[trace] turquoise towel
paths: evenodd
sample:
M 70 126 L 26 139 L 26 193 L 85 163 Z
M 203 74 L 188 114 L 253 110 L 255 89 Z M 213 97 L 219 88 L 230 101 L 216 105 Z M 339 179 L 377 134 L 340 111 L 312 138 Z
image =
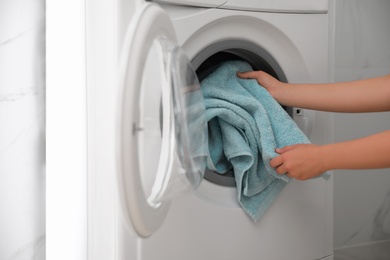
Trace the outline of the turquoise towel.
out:
M 241 79 L 236 76 L 237 71 L 252 71 L 251 65 L 243 61 L 229 61 L 224 63 L 204 79 L 201 84 L 205 102 L 209 137 L 209 148 L 208 169 L 223 174 L 229 171 L 234 171 L 239 203 L 245 211 L 251 216 L 254 221 L 258 221 L 263 215 L 289 180 L 286 175 L 278 175 L 269 164 L 270 160 L 276 156 L 275 148 L 279 148 L 289 145 L 301 143 L 309 143 L 308 139 L 301 131 L 292 119 L 286 112 L 270 95 L 265 89 L 259 86 L 256 80 L 249 80 Z

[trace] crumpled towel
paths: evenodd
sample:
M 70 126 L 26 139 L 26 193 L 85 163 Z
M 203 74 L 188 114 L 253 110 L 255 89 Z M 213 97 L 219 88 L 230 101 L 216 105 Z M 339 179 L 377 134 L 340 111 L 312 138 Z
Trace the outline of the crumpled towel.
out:
M 237 71 L 249 71 L 253 68 L 245 61 L 226 61 L 201 82 L 206 108 L 206 117 L 208 122 L 209 148 L 208 169 L 222 174 L 233 170 L 236 183 L 238 200 L 245 212 L 249 214 L 254 221 L 258 221 L 263 215 L 290 179 L 285 175 L 279 175 L 269 164 L 270 160 L 276 156 L 275 148 L 301 143 L 310 143 L 308 139 L 286 112 L 263 87 L 259 86 L 256 80 L 241 79 L 236 76 Z

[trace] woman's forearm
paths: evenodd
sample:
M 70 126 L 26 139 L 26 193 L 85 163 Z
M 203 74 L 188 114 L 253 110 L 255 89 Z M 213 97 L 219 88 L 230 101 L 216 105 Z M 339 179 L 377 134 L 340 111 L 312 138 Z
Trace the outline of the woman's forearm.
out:
M 281 103 L 285 105 L 317 110 L 337 112 L 367 112 L 390 111 L 390 75 L 381 77 L 356 81 L 328 84 L 289 84 L 283 83 L 279 88 L 275 88 L 274 97 Z
M 321 161 L 325 170 L 336 169 L 363 169 L 386 168 L 390 167 L 390 130 L 362 138 L 349 141 L 331 144 L 322 146 L 320 154 L 322 158 Z
M 240 78 L 247 79 L 256 79 L 259 84 L 268 90 L 271 95 L 280 103 L 287 106 L 306 108 L 309 109 L 336 112 L 369 112 L 390 111 L 390 75 L 374 78 L 355 81 L 329 84 L 303 84 L 283 83 L 263 71 L 252 71 L 244 73 L 240 72 L 237 74 Z

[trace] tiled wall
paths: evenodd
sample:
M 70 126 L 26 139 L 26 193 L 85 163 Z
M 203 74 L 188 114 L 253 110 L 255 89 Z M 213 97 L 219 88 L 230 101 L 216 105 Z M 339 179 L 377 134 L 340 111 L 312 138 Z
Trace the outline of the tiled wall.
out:
M 44 125 L 45 121 L 45 0 L 1 0 L 0 5 L 0 213 L 0 259 L 22 260 L 27 259 L 41 260 L 45 258 L 45 171 L 44 167 L 45 157 L 44 141 L 45 137 Z
M 336 0 L 335 81 L 348 81 L 390 74 L 390 0 Z M 390 239 L 390 169 L 383 170 L 341 171 L 334 172 L 334 246 L 337 248 L 346 246 L 355 245 Z M 361 137 L 390 129 L 390 113 L 356 114 L 335 114 L 335 141 L 341 141 Z

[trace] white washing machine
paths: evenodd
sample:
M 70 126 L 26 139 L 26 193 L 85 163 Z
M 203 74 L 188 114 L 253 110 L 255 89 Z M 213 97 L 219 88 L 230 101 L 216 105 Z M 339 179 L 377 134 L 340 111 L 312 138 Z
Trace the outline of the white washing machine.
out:
M 236 190 L 231 176 L 221 176 L 203 169 L 204 157 L 190 157 L 207 144 L 203 134 L 206 130 L 202 122 L 192 129 L 192 120 L 204 112 L 199 108 L 194 117 L 185 113 L 187 101 L 181 94 L 198 91 L 197 75 L 202 74 L 216 62 L 234 58 L 248 61 L 254 69 L 263 69 L 283 81 L 308 83 L 329 81 L 330 18 L 328 0 L 273 1 L 229 0 L 198 1 L 166 0 L 155 3 L 149 2 L 133 5 L 123 0 L 112 6 L 112 25 L 99 21 L 99 12 L 92 12 L 87 21 L 95 21 L 102 26 L 97 29 L 111 33 L 102 38 L 98 30 L 91 30 L 86 42 L 91 49 L 87 54 L 87 66 L 93 75 L 110 74 L 106 79 L 115 77 L 118 59 L 118 82 L 114 84 L 90 83 L 89 92 L 89 188 L 88 251 L 91 259 L 137 259 L 142 260 L 169 259 L 175 260 L 222 259 L 310 260 L 319 259 L 333 259 L 333 190 L 332 179 L 319 178 L 307 181 L 290 181 L 261 219 L 256 224 L 246 215 L 237 202 Z M 332 114 L 293 108 L 285 108 L 313 143 L 322 144 L 332 142 Z M 112 67 L 99 63 L 99 56 L 106 55 L 105 59 Z M 197 135 L 196 142 L 187 143 L 187 136 Z M 116 39 L 109 44 L 102 45 L 111 36 Z

